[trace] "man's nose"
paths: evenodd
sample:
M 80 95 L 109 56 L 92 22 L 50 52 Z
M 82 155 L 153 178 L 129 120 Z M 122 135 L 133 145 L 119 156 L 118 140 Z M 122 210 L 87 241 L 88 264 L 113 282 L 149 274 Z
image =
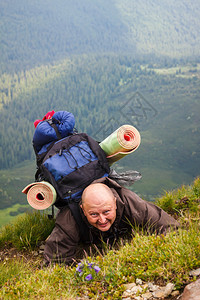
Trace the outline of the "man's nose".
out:
M 106 220 L 106 217 L 102 214 L 100 214 L 99 217 L 99 222 L 102 224 L 104 224 Z

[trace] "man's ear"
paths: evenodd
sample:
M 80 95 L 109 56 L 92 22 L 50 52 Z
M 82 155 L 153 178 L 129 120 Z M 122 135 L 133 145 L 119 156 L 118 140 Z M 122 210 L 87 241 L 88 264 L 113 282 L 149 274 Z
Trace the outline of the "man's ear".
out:
M 116 202 L 117 198 L 115 197 L 114 196 L 115 205 L 115 209 L 117 209 L 117 205 Z
M 85 212 L 82 204 L 80 204 L 80 208 L 81 208 L 85 216 Z

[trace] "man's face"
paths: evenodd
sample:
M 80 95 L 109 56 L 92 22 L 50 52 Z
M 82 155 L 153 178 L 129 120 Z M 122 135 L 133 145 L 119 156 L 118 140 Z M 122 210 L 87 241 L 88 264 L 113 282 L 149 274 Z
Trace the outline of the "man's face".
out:
M 108 231 L 113 223 L 114 223 L 116 216 L 116 199 L 113 194 L 107 193 L 105 192 L 107 191 L 102 191 L 100 194 L 98 190 L 98 193 L 93 193 L 88 195 L 81 206 L 86 217 L 89 223 L 101 231 Z

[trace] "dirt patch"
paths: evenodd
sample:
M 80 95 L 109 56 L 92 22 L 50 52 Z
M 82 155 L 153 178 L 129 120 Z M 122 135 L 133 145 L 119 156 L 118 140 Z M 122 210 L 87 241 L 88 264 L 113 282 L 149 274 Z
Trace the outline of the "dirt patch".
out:
M 13 247 L 6 245 L 5 246 L 5 247 L 0 249 L 0 262 L 6 263 L 7 261 L 14 260 L 22 260 L 25 262 L 33 262 L 35 266 L 36 265 L 38 264 L 38 266 L 42 264 L 43 258 L 43 250 L 41 249 L 39 249 L 35 251 L 28 251 L 26 250 L 22 251 L 22 250 L 20 251 L 14 247 Z

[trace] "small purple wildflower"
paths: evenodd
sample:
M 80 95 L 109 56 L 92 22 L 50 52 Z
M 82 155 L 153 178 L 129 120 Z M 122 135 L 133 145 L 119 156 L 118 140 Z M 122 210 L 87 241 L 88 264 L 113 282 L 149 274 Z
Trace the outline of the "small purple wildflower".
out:
M 76 267 L 76 271 L 75 276 L 78 278 L 76 279 L 81 278 L 78 280 L 85 281 L 89 281 L 93 279 L 101 269 L 96 265 L 95 264 L 94 262 L 90 262 L 86 260 L 81 261 L 83 262 L 78 263 L 78 265 Z
M 80 266 L 79 265 L 76 269 L 76 271 L 81 273 L 82 271 L 82 267 Z
M 88 268 L 92 269 L 93 263 L 88 263 Z
M 89 281 L 93 279 L 93 278 L 91 274 L 87 275 L 87 277 L 86 275 L 85 280 Z
M 79 264 L 78 262 L 78 266 L 81 268 L 85 267 L 84 266 L 84 264 L 80 262 Z
M 100 267 L 96 266 L 94 266 L 94 269 L 96 273 L 97 273 L 101 270 Z

